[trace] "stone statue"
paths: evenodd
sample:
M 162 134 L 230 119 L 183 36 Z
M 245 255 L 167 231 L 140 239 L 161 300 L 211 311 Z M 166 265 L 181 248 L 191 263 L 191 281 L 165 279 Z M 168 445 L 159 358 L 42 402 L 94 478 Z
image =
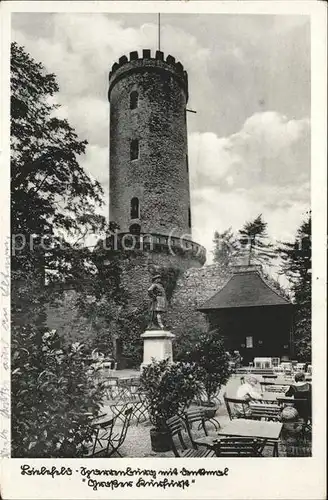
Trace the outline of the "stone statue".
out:
M 166 297 L 165 290 L 162 284 L 160 275 L 155 275 L 152 279 L 152 284 L 148 290 L 148 294 L 151 299 L 150 314 L 150 321 L 148 329 L 160 329 L 164 330 L 164 326 L 162 321 L 161 314 L 167 310 L 167 302 Z

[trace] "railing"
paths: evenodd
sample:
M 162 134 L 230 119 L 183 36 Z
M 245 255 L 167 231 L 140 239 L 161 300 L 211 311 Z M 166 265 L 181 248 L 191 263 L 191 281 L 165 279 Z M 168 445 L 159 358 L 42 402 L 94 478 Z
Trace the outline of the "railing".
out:
M 206 249 L 202 246 L 188 239 L 165 235 L 154 233 L 143 233 L 139 234 L 123 233 L 119 233 L 107 238 L 103 248 L 106 250 L 117 251 L 148 251 L 161 252 L 165 251 L 169 254 L 174 255 L 189 255 L 203 263 L 206 261 Z

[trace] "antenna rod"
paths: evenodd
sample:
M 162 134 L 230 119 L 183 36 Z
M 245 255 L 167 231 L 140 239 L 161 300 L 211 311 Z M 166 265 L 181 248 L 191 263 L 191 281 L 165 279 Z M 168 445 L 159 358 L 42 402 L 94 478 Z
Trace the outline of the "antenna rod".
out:
M 158 13 L 158 49 L 160 52 L 160 13 Z

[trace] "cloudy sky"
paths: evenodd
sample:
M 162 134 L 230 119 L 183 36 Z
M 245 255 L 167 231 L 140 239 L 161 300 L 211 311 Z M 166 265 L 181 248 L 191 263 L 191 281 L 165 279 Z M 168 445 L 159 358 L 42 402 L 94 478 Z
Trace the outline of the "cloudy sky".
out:
M 165 54 L 172 53 L 188 70 L 190 98 L 188 106 L 198 114 L 188 114 L 189 152 L 193 225 L 193 239 L 206 246 L 210 263 L 213 234 L 215 230 L 223 231 L 231 226 L 235 230 L 261 213 L 267 222 L 270 236 L 278 240 L 292 238 L 310 205 L 310 24 L 307 16 L 274 15 L 166 14 L 161 16 L 161 48 Z M 108 201 L 109 179 L 108 158 L 109 104 L 107 100 L 108 73 L 114 61 L 124 54 L 145 48 L 156 49 L 157 37 L 157 14 L 32 14 L 14 14 L 12 18 L 13 39 L 24 46 L 31 55 L 57 76 L 60 87 L 58 101 L 62 106 L 61 113 L 77 131 L 81 139 L 87 139 L 89 144 L 87 153 L 81 161 L 86 169 L 102 183 Z M 108 216 L 108 202 L 103 212 Z

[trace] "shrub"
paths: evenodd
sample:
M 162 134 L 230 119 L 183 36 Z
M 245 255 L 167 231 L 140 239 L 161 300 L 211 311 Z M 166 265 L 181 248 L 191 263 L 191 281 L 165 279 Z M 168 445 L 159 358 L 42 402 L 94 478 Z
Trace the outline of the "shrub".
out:
M 85 443 L 91 440 L 92 432 L 87 413 L 95 416 L 99 413 L 102 396 L 102 388 L 96 386 L 87 374 L 88 368 L 86 360 L 86 354 L 82 345 L 78 343 L 62 348 L 60 338 L 55 331 L 45 332 L 31 327 L 13 327 L 12 339 L 12 457 L 50 458 L 57 457 L 77 457 L 82 456 L 86 448 Z
M 189 406 L 192 400 L 199 390 L 199 382 L 196 373 L 194 364 L 181 362 L 171 363 L 167 360 L 155 361 L 143 368 L 140 380 L 142 389 L 144 390 L 149 408 L 150 421 L 157 430 L 166 430 L 165 421 L 169 418 L 175 415 L 181 415 L 185 409 Z
M 210 403 L 213 396 L 222 385 L 226 383 L 230 375 L 229 361 L 229 357 L 225 351 L 224 342 L 220 336 L 218 331 L 215 330 L 210 332 L 200 334 L 198 341 L 193 344 L 190 351 L 186 351 L 183 356 L 183 360 L 195 363 L 197 372 L 196 375 L 203 385 L 207 395 L 208 403 Z
M 174 359 L 177 361 L 190 361 L 190 353 L 194 350 L 195 346 L 198 342 L 200 337 L 205 333 L 206 333 L 206 329 L 202 329 L 197 326 L 190 328 L 188 328 L 181 333 L 175 340 L 173 344 Z

